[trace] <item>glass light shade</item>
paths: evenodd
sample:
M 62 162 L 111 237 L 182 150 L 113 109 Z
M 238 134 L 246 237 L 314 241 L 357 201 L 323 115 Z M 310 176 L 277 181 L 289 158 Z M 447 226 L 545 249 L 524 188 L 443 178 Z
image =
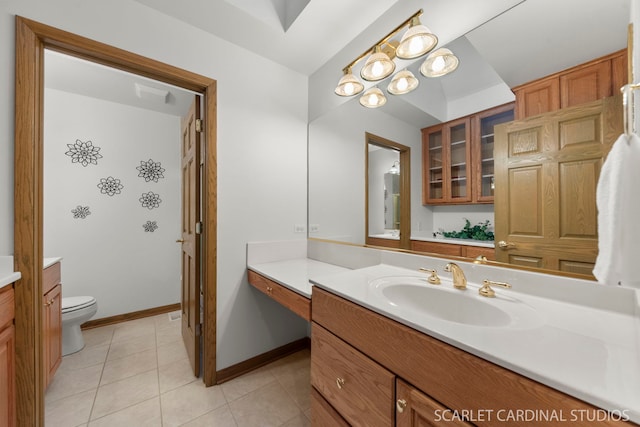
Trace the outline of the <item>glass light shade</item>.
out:
M 387 88 L 388 92 L 394 95 L 400 95 L 408 93 L 417 88 L 419 82 L 417 78 L 409 70 L 403 70 L 395 74 Z
M 392 166 L 389 170 L 388 173 L 399 175 L 400 173 L 399 165 L 397 161 L 395 162 L 394 162 Z
M 447 74 L 455 70 L 459 64 L 458 58 L 448 49 L 444 48 L 440 48 L 430 54 L 429 55 L 421 66 L 420 69 L 421 74 L 427 77 L 439 77 Z
M 412 20 L 410 28 L 405 33 L 401 39 L 400 43 L 396 49 L 396 57 L 403 59 L 411 59 L 419 57 L 431 51 L 438 44 L 438 38 L 425 26 L 420 23 L 419 19 L 417 17 Z
M 350 69 L 347 69 L 344 75 L 339 81 L 338 85 L 335 90 L 335 93 L 340 96 L 352 96 L 358 94 L 364 90 L 364 85 L 352 74 Z
M 395 69 L 395 63 L 390 59 L 388 55 L 381 51 L 379 46 L 376 46 L 372 55 L 370 55 L 365 64 L 361 70 L 360 74 L 363 79 L 369 81 L 377 81 L 385 78 L 392 74 Z
M 377 108 L 385 104 L 387 100 L 382 91 L 378 87 L 374 87 L 369 89 L 361 96 L 359 101 L 362 106 L 369 108 Z

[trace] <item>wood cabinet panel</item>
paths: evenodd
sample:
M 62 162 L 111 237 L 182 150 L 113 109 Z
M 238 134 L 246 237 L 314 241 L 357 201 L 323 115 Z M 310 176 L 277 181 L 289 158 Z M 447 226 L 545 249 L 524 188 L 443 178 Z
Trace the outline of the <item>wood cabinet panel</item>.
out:
M 489 260 L 495 260 L 495 249 L 491 248 L 475 246 L 462 246 L 462 256 L 469 258 L 475 258 L 479 256 L 485 256 Z
M 49 292 L 55 286 L 61 282 L 61 263 L 57 262 L 43 270 L 43 295 Z
M 248 270 L 248 280 L 251 285 L 298 315 L 308 321 L 311 319 L 311 300 L 253 271 Z
M 611 59 L 612 77 L 612 94 L 617 94 L 619 89 L 626 84 L 630 83 L 628 75 L 629 75 L 629 59 L 627 55 L 627 48 L 615 54 Z
M 434 253 L 443 255 L 462 256 L 462 251 L 460 245 L 444 243 L 421 241 L 415 240 L 411 240 L 411 250 L 429 253 Z
M 16 424 L 16 383 L 15 379 L 16 375 L 15 346 L 15 328 L 14 324 L 15 304 L 13 285 L 7 285 L 0 290 L 0 426 L 14 427 Z
M 317 324 L 312 322 L 311 383 L 320 393 L 352 426 L 392 426 L 394 419 L 394 389 L 395 375 L 370 359 Z
M 312 387 L 311 390 L 311 420 L 312 426 L 321 427 L 349 427 L 349 425 L 331 405 L 323 398 L 321 394 Z
M 560 108 L 566 108 L 597 100 L 605 97 L 612 96 L 612 84 L 611 61 L 607 60 L 588 65 L 560 75 Z
M 533 82 L 514 90 L 516 98 L 515 109 L 515 118 L 516 120 L 556 110 L 560 108 L 560 84 L 558 76 L 552 77 Z
M 470 427 L 473 425 L 464 421 L 457 419 L 458 415 L 454 415 L 452 411 L 445 407 L 406 382 L 400 379 L 396 380 L 396 405 L 397 409 L 396 418 L 396 427 L 435 427 L 445 425 L 455 427 Z
M 514 410 L 525 408 L 537 411 L 554 411 L 568 414 L 572 411 L 584 410 L 593 411 L 598 409 L 589 404 L 468 353 L 314 286 L 313 291 L 313 320 L 376 362 L 405 380 L 444 406 L 453 410 Z M 520 422 L 505 420 L 497 424 L 495 420 L 473 420 L 477 426 L 519 426 Z M 601 426 L 628 426 L 633 424 L 607 419 Z M 593 424 L 585 419 L 572 422 L 572 426 L 588 427 Z M 312 361 L 316 349 L 312 341 Z
M 43 317 L 44 349 L 43 357 L 45 374 L 45 386 L 48 386 L 52 380 L 62 360 L 62 331 L 61 308 L 61 285 L 57 284 L 47 293 L 43 297 L 43 306 L 44 310 Z
M 366 244 L 369 245 L 383 247 L 398 249 L 400 248 L 400 240 L 390 239 L 378 238 L 367 236 L 366 239 Z

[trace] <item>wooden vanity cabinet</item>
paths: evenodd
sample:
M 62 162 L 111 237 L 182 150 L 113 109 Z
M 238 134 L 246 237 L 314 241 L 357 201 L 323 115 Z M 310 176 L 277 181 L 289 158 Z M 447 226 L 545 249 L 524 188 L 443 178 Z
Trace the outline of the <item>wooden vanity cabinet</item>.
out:
M 489 260 L 495 260 L 495 249 L 487 247 L 481 246 L 461 245 L 453 243 L 444 243 L 428 241 L 415 240 L 411 240 L 411 250 L 420 252 L 437 254 L 451 256 L 460 256 L 470 258 L 475 258 L 479 256 L 485 256 Z
M 436 418 L 445 411 L 450 415 L 454 413 L 490 414 L 494 416 L 476 416 L 468 421 L 480 427 L 498 426 L 502 427 L 521 426 L 521 420 L 496 417 L 499 411 L 514 411 L 521 409 L 569 414 L 573 411 L 597 411 L 595 407 L 575 398 L 459 349 L 315 286 L 313 290 L 311 357 L 312 419 L 343 419 L 353 426 L 414 426 L 445 425 L 443 421 L 437 422 Z M 633 427 L 634 423 L 608 419 L 598 425 Z M 593 424 L 589 419 L 571 421 L 571 426 L 588 427 Z M 466 426 L 466 420 L 459 420 L 458 426 Z M 332 424 L 313 424 L 321 426 Z
M 15 360 L 15 328 L 14 324 L 15 312 L 15 301 L 13 283 L 0 288 L 0 426 L 14 427 L 16 424 L 16 388 L 15 379 L 16 375 Z
M 619 88 L 628 83 L 627 58 L 627 49 L 617 52 L 533 81 L 523 84 L 512 89 L 516 97 L 515 110 L 515 119 L 517 120 L 602 99 L 619 93 Z
M 311 303 L 310 299 L 291 290 L 251 270 L 248 270 L 248 280 L 250 284 L 261 292 L 273 299 L 307 321 L 311 321 Z
M 49 385 L 62 360 L 62 336 L 61 301 L 62 297 L 61 290 L 61 264 L 58 262 L 43 270 L 43 299 L 43 356 L 45 379 L 45 387 Z

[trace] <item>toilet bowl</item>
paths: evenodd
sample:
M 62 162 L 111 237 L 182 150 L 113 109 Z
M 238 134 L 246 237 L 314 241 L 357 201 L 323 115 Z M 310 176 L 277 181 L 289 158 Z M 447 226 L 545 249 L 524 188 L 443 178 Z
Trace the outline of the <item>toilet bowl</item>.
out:
M 76 297 L 66 297 L 62 298 L 62 355 L 65 356 L 81 350 L 84 346 L 84 342 L 80 325 L 90 319 L 97 311 L 97 302 L 95 298 L 88 296 L 78 296 Z

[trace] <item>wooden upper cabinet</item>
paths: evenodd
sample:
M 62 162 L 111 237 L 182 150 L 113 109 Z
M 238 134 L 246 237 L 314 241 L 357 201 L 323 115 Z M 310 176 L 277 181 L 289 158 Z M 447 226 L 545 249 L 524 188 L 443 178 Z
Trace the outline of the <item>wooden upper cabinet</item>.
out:
M 628 82 L 627 49 L 623 50 L 522 85 L 512 88 L 516 97 L 515 118 L 517 120 L 594 101 L 611 96 L 618 93 L 620 87 Z
M 468 116 L 427 128 L 422 130 L 423 146 L 423 204 L 443 205 L 448 204 L 462 204 L 493 203 L 494 177 L 494 164 L 493 155 L 494 133 L 493 128 L 498 124 L 512 121 L 514 116 L 514 103 L 509 103 Z

